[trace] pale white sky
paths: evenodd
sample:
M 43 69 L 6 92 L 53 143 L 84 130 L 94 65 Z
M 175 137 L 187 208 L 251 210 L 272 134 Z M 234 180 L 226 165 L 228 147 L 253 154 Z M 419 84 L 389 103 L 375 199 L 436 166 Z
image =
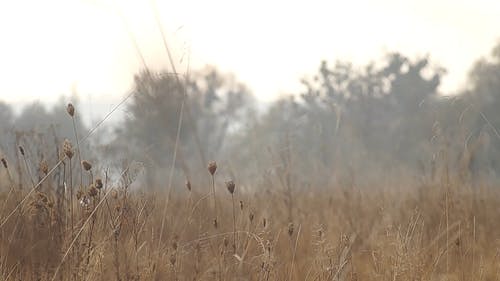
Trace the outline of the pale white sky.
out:
M 92 103 L 103 105 L 115 103 L 131 87 L 133 74 L 142 67 L 124 27 L 124 22 L 117 14 L 122 13 L 139 44 L 148 64 L 154 69 L 167 68 L 168 62 L 152 12 L 152 2 L 156 3 L 169 43 L 173 50 L 179 72 L 185 72 L 189 54 L 192 69 L 200 68 L 207 64 L 218 66 L 223 72 L 233 72 L 240 81 L 248 85 L 261 100 L 269 101 L 281 94 L 298 91 L 300 77 L 315 74 L 321 60 L 349 60 L 360 65 L 382 57 L 387 51 L 399 51 L 412 57 L 431 55 L 432 61 L 448 69 L 441 91 L 451 92 L 463 85 L 468 71 L 476 59 L 489 53 L 500 37 L 500 1 L 422 0 L 417 1 L 381 0 L 325 1 L 314 0 L 302 1 L 280 1 L 258 0 L 250 1 L 218 0 L 206 1 L 184 0 L 19 0 L 0 2 L 0 100 L 19 104 L 38 99 L 52 103 L 62 94 L 68 94 L 75 88 L 85 103 L 90 95 Z

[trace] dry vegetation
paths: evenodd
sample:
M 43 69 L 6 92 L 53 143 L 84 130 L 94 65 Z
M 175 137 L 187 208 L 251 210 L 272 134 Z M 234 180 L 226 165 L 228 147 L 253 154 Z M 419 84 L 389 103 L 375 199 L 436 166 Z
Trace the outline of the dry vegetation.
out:
M 2 158 L 0 189 L 0 280 L 397 280 L 497 280 L 499 276 L 497 240 L 500 230 L 496 224 L 500 219 L 500 195 L 497 189 L 460 183 L 447 173 L 431 183 L 414 186 L 404 184 L 392 186 L 375 185 L 368 189 L 354 186 L 311 186 L 308 190 L 286 188 L 278 178 L 268 177 L 263 185 L 257 188 L 243 187 L 237 182 L 218 178 L 217 174 L 225 167 L 222 163 L 210 162 L 205 171 L 198 171 L 196 184 L 186 180 L 185 186 L 174 185 L 172 190 L 155 192 L 145 188 L 133 190 L 128 168 L 124 169 L 117 182 L 112 182 L 104 171 L 80 155 L 79 146 L 66 140 L 56 151 L 61 151 L 53 160 L 38 160 L 21 146 L 16 160 Z M 68 112 L 73 118 L 74 108 L 69 106 Z M 36 169 L 38 177 L 31 172 Z

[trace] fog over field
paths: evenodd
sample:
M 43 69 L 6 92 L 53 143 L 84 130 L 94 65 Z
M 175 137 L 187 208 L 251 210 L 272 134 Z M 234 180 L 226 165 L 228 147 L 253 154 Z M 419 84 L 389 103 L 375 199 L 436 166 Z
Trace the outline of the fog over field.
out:
M 500 4 L 495 1 L 403 1 L 387 0 L 263 2 L 199 1 L 24 0 L 0 3 L 0 155 L 0 280 L 459 280 L 498 280 L 499 227 L 494 223 L 500 219 L 500 30 Z

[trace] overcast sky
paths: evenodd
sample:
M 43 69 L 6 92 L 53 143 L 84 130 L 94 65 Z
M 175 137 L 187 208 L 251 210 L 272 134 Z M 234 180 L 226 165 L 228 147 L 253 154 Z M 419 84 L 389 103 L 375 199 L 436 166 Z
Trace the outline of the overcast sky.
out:
M 282 94 L 298 91 L 300 77 L 314 74 L 321 60 L 349 60 L 359 65 L 381 58 L 388 51 L 399 51 L 411 57 L 418 57 L 430 54 L 432 61 L 448 69 L 441 91 L 451 92 L 464 85 L 467 73 L 475 60 L 489 53 L 500 37 L 500 1 L 421 0 L 417 1 L 381 0 L 327 1 L 257 1 L 214 0 L 210 1 L 116 0 L 19 0 L 0 2 L 0 100 L 21 104 L 37 99 L 51 103 L 61 95 L 75 91 L 81 95 L 82 102 L 101 106 L 115 103 L 131 86 L 133 74 L 142 66 L 125 27 L 128 26 L 149 66 L 155 70 L 168 67 L 168 62 L 154 18 L 152 6 L 156 6 L 179 71 L 185 73 L 188 60 L 192 69 L 214 64 L 224 72 L 230 72 L 252 89 L 259 99 L 269 101 Z

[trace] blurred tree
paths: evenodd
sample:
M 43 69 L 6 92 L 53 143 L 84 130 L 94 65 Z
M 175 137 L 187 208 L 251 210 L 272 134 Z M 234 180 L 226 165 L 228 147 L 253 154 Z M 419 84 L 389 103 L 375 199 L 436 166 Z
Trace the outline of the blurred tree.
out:
M 77 95 L 74 95 L 70 98 L 62 96 L 56 104 L 56 105 L 49 109 L 43 104 L 38 101 L 32 103 L 25 106 L 19 115 L 14 120 L 13 125 L 16 131 L 35 131 L 39 133 L 46 133 L 54 128 L 54 133 L 61 138 L 67 138 L 75 142 L 74 135 L 73 124 L 70 117 L 66 111 L 66 107 L 69 100 L 76 108 L 75 122 L 80 139 L 86 133 L 87 129 L 80 114 L 79 101 Z
M 1 119 L 0 126 L 0 131 L 7 129 L 12 125 L 13 119 L 14 117 L 12 109 L 9 105 L 1 101 L 0 102 L 0 121 Z
M 5 103 L 0 101 L 0 121 L 1 119 L 0 126 L 0 153 L 3 154 L 6 149 L 5 145 L 6 145 L 8 141 L 8 137 L 7 135 L 12 126 L 14 117 L 12 109 L 9 105 Z
M 254 131 L 259 131 L 258 146 L 271 146 L 274 151 L 281 151 L 291 146 L 295 161 L 293 174 L 304 176 L 299 178 L 310 178 L 312 173 L 327 174 L 339 174 L 341 170 L 353 182 L 353 169 L 363 170 L 363 175 L 368 175 L 370 170 L 379 176 L 381 171 L 388 172 L 387 167 L 414 168 L 420 160 L 429 158 L 429 141 L 432 137 L 432 128 L 435 116 L 433 104 L 438 98 L 437 90 L 443 70 L 438 68 L 430 67 L 427 58 L 420 59 L 413 61 L 399 54 L 395 53 L 389 55 L 379 67 L 372 63 L 361 69 L 356 69 L 349 63 L 337 62 L 332 69 L 325 61 L 321 63 L 318 73 L 311 79 L 304 79 L 305 92 L 300 95 L 300 99 L 283 99 L 275 102 Z M 325 184 L 332 179 L 325 178 Z
M 0 117 L 3 120 L 0 126 L 0 147 L 4 154 L 10 161 L 19 160 L 19 154 L 18 146 L 22 145 L 29 159 L 35 168 L 42 159 L 47 160 L 50 166 L 59 160 L 58 151 L 62 143 L 65 138 L 69 139 L 76 145 L 73 127 L 73 123 L 70 117 L 66 112 L 67 98 L 62 97 L 57 105 L 49 110 L 44 105 L 39 102 L 34 102 L 25 106 L 18 116 L 14 116 L 9 106 L 0 103 Z M 87 130 L 80 117 L 78 104 L 78 100 L 74 94 L 72 101 L 76 108 L 75 122 L 79 138 L 84 137 Z M 86 144 L 81 143 L 80 147 L 87 157 L 91 157 L 88 143 Z
M 223 76 L 213 68 L 208 68 L 195 74 L 186 82 L 183 78 L 180 86 L 175 77 L 166 73 L 157 73 L 143 72 L 135 76 L 134 96 L 128 107 L 128 113 L 123 124 L 118 129 L 116 143 L 130 152 L 129 156 L 159 169 L 148 169 L 148 177 L 152 185 L 155 178 L 161 175 L 154 175 L 161 169 L 168 168 L 171 162 L 179 120 L 181 104 L 185 93 L 185 109 L 182 126 L 180 133 L 180 146 L 178 150 L 178 167 L 182 168 L 187 177 L 191 168 L 204 168 L 208 159 L 219 158 L 226 136 L 243 123 L 245 112 L 253 107 L 253 99 L 248 90 L 241 84 L 236 82 L 233 77 Z
M 461 96 L 463 96 L 463 104 L 461 114 L 461 120 L 469 121 L 466 132 L 466 150 L 462 153 L 469 155 L 470 159 L 466 165 L 473 177 L 488 175 L 495 175 L 500 172 L 500 83 L 500 41 L 493 49 L 489 57 L 480 59 L 475 65 L 469 75 L 468 89 L 464 90 Z M 469 149 L 469 145 L 473 146 L 477 143 L 481 143 L 475 150 Z
M 20 114 L 15 121 L 15 129 L 19 131 L 27 131 L 36 130 L 40 132 L 46 131 L 49 126 L 50 126 L 52 121 L 49 113 L 43 104 L 39 102 L 33 102 L 33 103 L 26 105 L 22 110 Z

